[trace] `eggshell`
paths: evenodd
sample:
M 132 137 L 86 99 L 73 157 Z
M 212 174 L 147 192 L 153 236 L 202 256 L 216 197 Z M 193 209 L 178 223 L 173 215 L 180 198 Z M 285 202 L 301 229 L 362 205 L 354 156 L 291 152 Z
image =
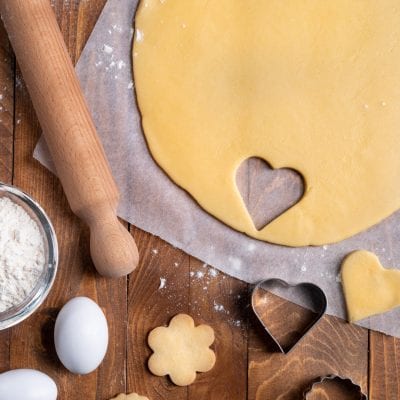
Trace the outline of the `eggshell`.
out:
M 86 297 L 76 297 L 64 305 L 59 314 L 56 321 L 54 335 L 56 351 L 59 358 L 63 365 L 71 372 L 77 374 L 87 374 L 95 370 L 101 363 L 106 353 L 108 345 L 108 328 L 106 319 L 100 307 L 92 300 Z
M 32 369 L 16 369 L 0 374 L 0 400 L 56 400 L 58 395 L 57 391 L 57 387 L 54 381 L 50 377 L 43 373 Z

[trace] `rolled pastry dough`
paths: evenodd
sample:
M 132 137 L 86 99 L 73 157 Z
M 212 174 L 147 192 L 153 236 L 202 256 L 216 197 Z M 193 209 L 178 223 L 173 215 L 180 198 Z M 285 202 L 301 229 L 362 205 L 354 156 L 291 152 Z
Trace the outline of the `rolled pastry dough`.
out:
M 290 246 L 319 245 L 342 240 L 377 223 L 400 207 L 400 4 L 398 0 L 288 0 L 142 0 L 136 15 L 136 30 L 133 52 L 135 85 L 145 135 L 155 160 L 177 184 L 188 191 L 205 210 L 232 227 L 258 239 Z M 274 168 L 288 167 L 297 170 L 305 178 L 305 194 L 297 204 L 259 231 L 255 227 L 235 183 L 236 170 L 243 161 L 251 156 L 263 158 Z

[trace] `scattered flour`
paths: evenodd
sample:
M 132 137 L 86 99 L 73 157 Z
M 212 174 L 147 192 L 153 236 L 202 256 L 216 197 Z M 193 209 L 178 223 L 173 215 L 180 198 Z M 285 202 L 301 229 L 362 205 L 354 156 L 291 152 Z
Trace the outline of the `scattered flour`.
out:
M 142 41 L 144 36 L 143 32 L 138 29 L 134 32 L 136 32 L 136 40 L 137 42 L 141 42 Z
M 256 249 L 256 245 L 254 243 L 250 243 L 247 248 L 249 252 L 250 251 L 251 252 L 255 250 Z
M 119 25 L 117 24 L 113 24 L 112 27 L 113 30 L 119 33 L 122 33 L 123 32 L 123 28 Z
M 117 63 L 117 67 L 120 71 L 121 69 L 126 67 L 126 63 L 122 60 L 119 60 Z
M 159 290 L 164 289 L 166 286 L 166 278 L 160 278 L 160 281 Z
M 30 295 L 44 269 L 45 264 L 44 241 L 38 226 L 23 208 L 7 198 L 0 198 L 0 312 L 4 312 L 8 309 L 21 303 Z
M 103 52 L 107 54 L 112 54 L 113 52 L 113 48 L 110 46 L 106 44 L 104 44 L 103 47 Z
M 214 310 L 219 312 L 223 312 L 225 311 L 225 307 L 221 304 L 217 303 L 214 299 L 213 305 L 214 303 Z
M 239 271 L 241 270 L 242 263 L 241 259 L 240 259 L 236 257 L 230 256 L 228 259 L 231 265 L 234 270 Z
M 190 271 L 189 273 L 191 280 L 195 285 L 199 285 L 198 288 L 202 290 L 204 294 L 204 297 L 197 291 L 198 300 L 189 301 L 188 305 L 191 307 L 191 314 L 199 316 L 202 316 L 201 307 L 207 299 L 212 301 L 214 312 L 223 315 L 223 320 L 233 327 L 241 329 L 245 327 L 244 321 L 232 314 L 229 309 L 225 308 L 225 306 L 214 299 L 207 293 L 209 289 L 210 285 L 212 285 L 213 279 L 219 276 L 223 279 L 227 278 L 223 275 L 220 275 L 219 271 L 205 263 L 200 270 Z M 174 281 L 167 286 L 167 279 L 163 277 L 159 277 L 160 282 L 158 290 L 163 290 L 168 299 L 175 299 L 174 293 L 170 293 L 170 290 L 174 291 L 176 287 L 174 289 Z M 230 297 L 234 296 L 236 301 L 241 299 L 241 294 L 237 294 L 231 289 L 229 292 Z M 178 261 L 173 263 L 176 268 L 180 265 Z M 152 251 L 157 250 L 158 249 L 152 249 Z
M 197 271 L 196 274 L 195 274 L 198 279 L 200 279 L 204 277 L 205 275 L 205 273 L 201 271 Z

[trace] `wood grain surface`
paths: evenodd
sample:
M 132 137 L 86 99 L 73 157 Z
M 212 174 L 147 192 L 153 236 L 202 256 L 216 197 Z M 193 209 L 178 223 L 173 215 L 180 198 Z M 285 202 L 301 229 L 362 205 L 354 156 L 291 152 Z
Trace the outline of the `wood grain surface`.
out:
M 89 254 L 89 231 L 70 211 L 58 180 L 31 157 L 41 130 L 3 28 L 0 28 L 0 180 L 17 185 L 37 199 L 47 211 L 55 225 L 60 245 L 60 267 L 54 288 L 43 306 L 29 319 L 17 327 L 0 333 L 0 372 L 13 368 L 37 368 L 51 375 L 57 382 L 61 400 L 108 400 L 120 392 L 135 391 L 154 400 L 298 400 L 310 381 L 320 375 L 335 373 L 350 377 L 360 384 L 373 400 L 396 400 L 400 398 L 400 341 L 377 333 L 372 333 L 332 317 L 326 317 L 302 342 L 293 352 L 286 356 L 275 352 L 273 345 L 250 310 L 250 289 L 248 285 L 216 271 L 159 239 L 132 227 L 131 232 L 138 244 L 141 260 L 138 269 L 127 278 L 108 280 L 95 273 Z M 198 323 L 205 322 L 214 327 L 216 334 L 215 350 L 217 355 L 217 364 L 211 372 L 199 375 L 195 383 L 187 388 L 175 387 L 168 379 L 152 376 L 145 365 L 151 351 L 146 344 L 147 333 L 156 326 L 163 325 L 178 312 L 189 312 Z M 110 330 L 110 344 L 106 358 L 98 370 L 86 376 L 75 376 L 64 369 L 57 359 L 51 334 L 58 311 L 66 301 L 77 295 L 87 295 L 98 302 L 106 314 Z M 106 0 L 56 0 L 53 5 L 72 59 L 76 61 Z M 315 392 L 312 398 L 345 400 L 353 397 L 343 388 L 322 387 Z M 270 303 L 271 309 L 283 314 L 303 315 L 304 309 L 275 297 Z M 254 204 L 260 203 L 257 197 L 249 183 L 248 194 Z M 256 180 L 252 168 L 248 176 Z M 165 279 L 165 288 L 160 285 L 160 279 Z
M 0 22 L 0 181 L 11 184 L 13 176 L 13 161 L 14 139 L 13 131 L 14 123 L 14 103 L 15 59 L 3 27 Z M 0 332 L 0 369 L 9 369 L 10 339 L 10 331 Z

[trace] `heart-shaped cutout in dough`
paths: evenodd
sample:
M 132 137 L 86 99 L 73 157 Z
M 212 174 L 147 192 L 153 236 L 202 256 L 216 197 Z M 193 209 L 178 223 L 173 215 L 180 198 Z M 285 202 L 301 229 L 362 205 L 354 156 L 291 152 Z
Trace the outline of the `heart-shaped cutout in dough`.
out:
M 381 264 L 377 256 L 373 253 L 362 250 L 351 253 L 344 261 L 341 268 L 342 284 L 346 301 L 349 322 L 361 320 L 370 316 L 386 312 L 400 305 L 400 271 L 393 269 L 385 269 Z
M 289 168 L 273 169 L 265 160 L 255 157 L 251 157 L 243 162 L 238 169 L 236 175 L 236 183 L 243 200 L 257 230 L 260 230 L 280 215 L 300 201 L 303 195 L 304 190 L 303 177 L 296 171 Z

